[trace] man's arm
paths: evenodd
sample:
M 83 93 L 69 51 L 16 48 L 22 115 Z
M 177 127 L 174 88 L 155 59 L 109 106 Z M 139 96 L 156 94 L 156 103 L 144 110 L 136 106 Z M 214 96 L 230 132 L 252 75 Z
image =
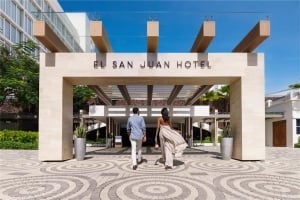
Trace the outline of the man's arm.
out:
M 128 119 L 127 124 L 127 131 L 128 135 L 130 135 L 131 129 L 130 123 L 130 119 Z
M 142 124 L 143 138 L 143 142 L 146 142 L 146 127 L 145 122 L 143 117 L 142 119 Z

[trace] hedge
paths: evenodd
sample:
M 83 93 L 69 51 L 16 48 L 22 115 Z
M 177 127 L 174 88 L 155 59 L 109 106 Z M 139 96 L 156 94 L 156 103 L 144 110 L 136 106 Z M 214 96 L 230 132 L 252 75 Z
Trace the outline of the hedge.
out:
M 294 146 L 294 148 L 300 148 L 300 143 L 295 143 Z
M 11 130 L 3 130 L 1 131 L 0 132 L 0 149 L 38 149 L 38 132 L 27 131 Z

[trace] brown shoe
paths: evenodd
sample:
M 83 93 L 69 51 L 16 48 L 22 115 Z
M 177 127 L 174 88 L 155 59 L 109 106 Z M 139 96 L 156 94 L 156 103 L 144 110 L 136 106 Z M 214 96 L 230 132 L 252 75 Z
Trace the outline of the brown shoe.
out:
M 133 170 L 136 170 L 137 169 L 137 165 L 134 165 L 133 168 Z
M 167 165 L 165 166 L 165 170 L 173 169 L 172 168 L 172 167 Z

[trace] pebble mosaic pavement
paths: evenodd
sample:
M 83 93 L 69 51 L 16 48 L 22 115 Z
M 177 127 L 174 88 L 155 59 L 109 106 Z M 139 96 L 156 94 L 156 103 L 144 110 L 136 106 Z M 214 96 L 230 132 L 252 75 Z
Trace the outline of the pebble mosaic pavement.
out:
M 130 159 L 130 148 L 109 149 L 89 147 L 84 161 L 78 161 L 74 159 L 62 162 L 40 162 L 37 158 L 38 151 L 20 150 L 0 150 L 0 200 L 62 200 L 66 199 L 83 200 L 124 200 L 163 200 L 167 199 L 178 200 L 208 199 L 247 200 L 257 199 L 268 200 L 283 199 L 300 200 L 300 149 L 266 147 L 266 161 L 252 161 L 224 160 L 220 159 L 219 147 L 201 147 L 187 148 L 183 156 L 178 160 L 174 160 L 174 168 L 166 171 L 162 163 L 154 164 L 160 156 L 159 152 L 149 147 L 143 147 L 144 158 L 148 161 L 138 165 L 138 170 L 132 170 Z

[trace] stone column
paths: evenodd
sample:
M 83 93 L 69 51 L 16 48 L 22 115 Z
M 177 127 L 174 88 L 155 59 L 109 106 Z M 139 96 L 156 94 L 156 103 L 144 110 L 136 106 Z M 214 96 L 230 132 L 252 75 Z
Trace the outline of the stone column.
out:
M 234 137 L 233 158 L 240 160 L 265 160 L 265 120 L 264 87 L 264 71 L 263 54 L 248 54 L 248 65 L 245 70 L 245 75 L 230 84 L 230 106 L 231 124 Z
M 73 87 L 71 83 L 57 75 L 55 72 L 55 66 L 47 66 L 47 64 L 52 63 L 52 59 L 55 59 L 55 54 L 41 54 L 40 77 L 39 104 L 39 160 L 44 161 L 68 160 L 73 158 L 73 94 Z M 47 59 L 46 66 L 44 66 L 42 61 L 46 61 Z M 46 55 L 48 59 L 42 58 Z

